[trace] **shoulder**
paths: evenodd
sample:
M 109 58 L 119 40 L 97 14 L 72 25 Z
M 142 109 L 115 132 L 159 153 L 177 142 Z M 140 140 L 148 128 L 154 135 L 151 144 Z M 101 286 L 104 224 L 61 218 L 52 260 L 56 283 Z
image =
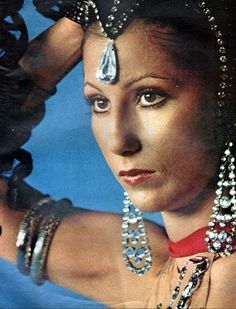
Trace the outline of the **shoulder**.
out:
M 235 291 L 236 285 L 236 251 L 230 256 L 225 258 L 221 258 L 215 261 L 212 266 L 211 275 L 209 299 L 208 298 L 207 308 L 236 308 L 236 295 Z

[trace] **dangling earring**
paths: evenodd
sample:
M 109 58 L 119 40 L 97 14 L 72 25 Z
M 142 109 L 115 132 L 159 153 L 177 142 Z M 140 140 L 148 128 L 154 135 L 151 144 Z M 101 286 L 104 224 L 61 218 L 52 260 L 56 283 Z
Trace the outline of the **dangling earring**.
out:
M 122 232 L 123 257 L 126 262 L 126 267 L 134 273 L 140 275 L 142 275 L 150 269 L 152 260 L 150 247 L 149 247 L 144 224 L 143 216 L 142 212 L 137 209 L 133 204 L 130 199 L 127 193 L 125 191 L 124 196 L 125 196 L 124 201 L 123 215 Z
M 236 228 L 236 195 L 235 168 L 235 158 L 231 151 L 233 146 L 233 142 L 226 142 L 226 149 L 221 159 L 220 173 L 219 175 L 218 188 L 216 191 L 216 198 L 214 204 L 213 210 L 209 224 L 209 230 L 206 232 L 207 236 L 206 240 L 208 247 L 208 251 L 222 257 L 227 256 L 231 254 L 233 250 L 233 245 Z
M 230 255 L 233 251 L 234 239 L 236 228 L 236 206 L 235 159 L 231 151 L 234 143 L 230 142 L 231 130 L 232 129 L 229 123 L 227 122 L 229 133 L 228 140 L 226 144 L 226 149 L 221 159 L 220 173 L 219 176 L 218 187 L 216 191 L 216 196 L 211 217 L 209 224 L 209 228 L 206 234 L 207 236 L 205 240 L 208 247 L 208 251 L 222 257 Z M 217 95 L 218 119 L 221 123 L 225 121 L 225 116 L 226 108 L 228 103 L 227 100 L 230 96 L 230 91 L 226 90 L 230 88 L 230 79 L 233 77 L 229 75 L 230 69 L 224 37 L 219 27 L 216 22 L 216 19 L 207 5 L 206 1 L 200 1 L 198 5 L 199 7 L 207 18 L 211 30 L 216 40 L 218 47 L 218 52 L 220 67 L 219 83 L 217 91 Z

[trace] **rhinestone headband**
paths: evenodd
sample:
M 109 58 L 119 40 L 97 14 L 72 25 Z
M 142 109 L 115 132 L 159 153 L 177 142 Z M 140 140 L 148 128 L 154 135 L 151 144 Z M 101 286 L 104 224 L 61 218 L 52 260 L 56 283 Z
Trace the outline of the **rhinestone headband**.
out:
M 122 1 L 123 0 L 114 0 L 110 11 L 103 24 L 101 20 L 99 11 L 96 4 L 93 0 L 83 0 L 81 1 L 74 1 L 70 10 L 66 12 L 65 16 L 78 23 L 86 27 L 90 21 L 91 13 L 94 13 L 97 21 L 99 22 L 101 30 L 105 37 L 114 40 L 119 36 L 124 28 L 127 24 L 130 17 L 134 14 L 136 10 L 141 4 L 145 0 L 133 0 L 128 8 L 121 12 L 120 11 L 119 7 Z

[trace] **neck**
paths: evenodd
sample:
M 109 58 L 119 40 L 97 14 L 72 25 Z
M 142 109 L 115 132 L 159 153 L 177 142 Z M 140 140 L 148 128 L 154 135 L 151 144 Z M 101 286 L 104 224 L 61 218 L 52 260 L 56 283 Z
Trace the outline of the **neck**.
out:
M 169 239 L 174 242 L 178 241 L 186 237 L 195 231 L 203 227 L 208 225 L 214 202 L 215 195 L 214 191 L 208 191 L 203 193 L 201 197 L 200 197 L 193 203 L 183 208 L 171 211 L 167 211 L 162 213 L 162 215 L 165 226 Z

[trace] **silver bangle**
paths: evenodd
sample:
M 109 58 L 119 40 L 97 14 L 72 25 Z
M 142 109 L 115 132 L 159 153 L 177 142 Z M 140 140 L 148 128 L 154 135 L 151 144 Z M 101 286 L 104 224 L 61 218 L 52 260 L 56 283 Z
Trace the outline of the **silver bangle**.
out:
M 46 273 L 45 271 L 48 253 L 51 242 L 55 232 L 60 222 L 60 221 L 59 217 L 58 219 L 55 214 L 53 214 L 44 218 L 40 225 L 36 243 L 33 251 L 32 256 L 30 271 L 30 275 L 32 280 L 35 284 L 40 285 L 45 281 L 46 277 Z
M 45 196 L 45 197 L 39 200 L 32 208 L 27 211 L 21 224 L 19 230 L 17 237 L 16 245 L 17 249 L 17 267 L 20 272 L 28 276 L 30 272 L 30 267 L 32 252 L 32 247 L 34 243 L 35 237 L 39 223 L 42 218 L 42 214 L 43 206 L 47 206 L 53 201 L 49 196 Z

